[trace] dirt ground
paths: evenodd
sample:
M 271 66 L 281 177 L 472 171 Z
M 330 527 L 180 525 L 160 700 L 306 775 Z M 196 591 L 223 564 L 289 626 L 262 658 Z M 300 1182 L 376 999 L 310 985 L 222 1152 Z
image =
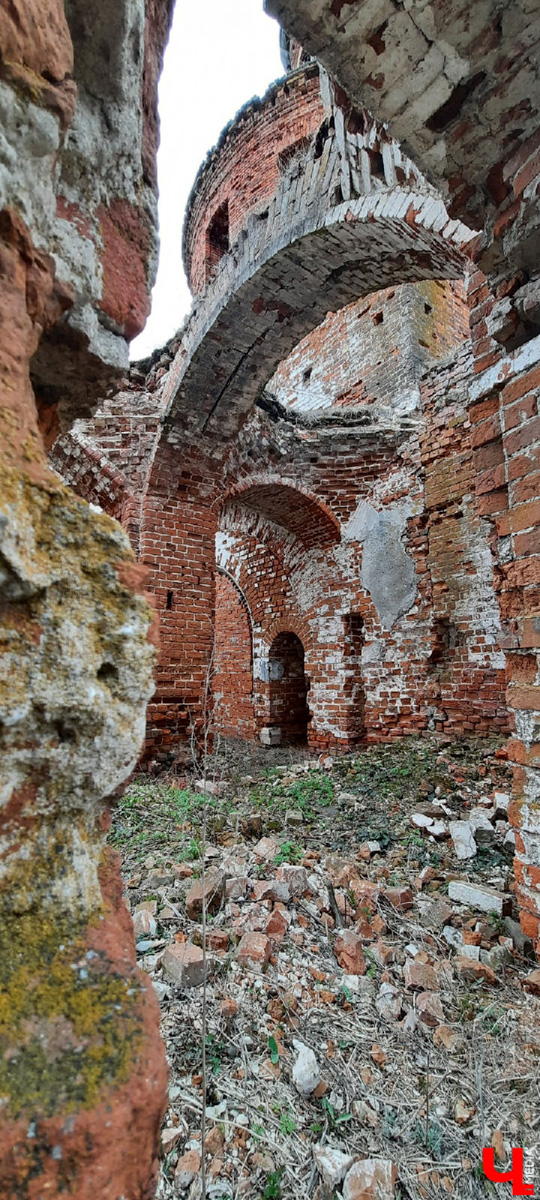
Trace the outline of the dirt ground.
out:
M 482 1168 L 482 1148 L 493 1146 L 496 1171 L 510 1170 L 513 1147 L 532 1151 L 540 1190 L 540 977 L 531 947 L 521 935 L 513 900 L 512 836 L 506 814 L 510 781 L 504 752 L 495 741 L 451 741 L 431 736 L 361 749 L 345 757 L 312 759 L 306 751 L 270 750 L 225 742 L 190 778 L 134 779 L 116 809 L 111 839 L 123 853 L 127 901 L 134 917 L 139 963 L 151 976 L 160 1000 L 170 1071 L 169 1104 L 163 1128 L 159 1200 L 201 1196 L 201 1122 L 205 1092 L 205 1190 L 212 1199 L 241 1197 L 373 1200 L 512 1196 L 512 1183 L 489 1183 Z

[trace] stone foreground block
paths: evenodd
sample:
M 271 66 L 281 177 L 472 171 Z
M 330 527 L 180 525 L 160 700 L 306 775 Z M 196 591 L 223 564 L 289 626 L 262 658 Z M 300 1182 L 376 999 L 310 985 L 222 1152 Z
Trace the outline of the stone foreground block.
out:
M 499 915 L 504 915 L 511 910 L 511 902 L 510 897 L 488 887 L 457 880 L 449 882 L 448 893 L 450 899 L 485 912 L 493 912 Z

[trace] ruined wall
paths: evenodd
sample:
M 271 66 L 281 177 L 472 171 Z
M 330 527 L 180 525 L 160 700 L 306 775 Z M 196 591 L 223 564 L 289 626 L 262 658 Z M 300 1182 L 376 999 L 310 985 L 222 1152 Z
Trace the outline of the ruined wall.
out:
M 216 212 L 227 204 L 227 238 L 223 250 L 227 253 L 245 228 L 248 217 L 262 214 L 275 193 L 280 176 L 322 124 L 325 115 L 319 88 L 318 64 L 312 63 L 272 85 L 264 99 L 248 103 L 223 132 L 217 145 L 200 169 L 189 198 L 185 221 L 183 244 L 184 263 L 189 283 L 194 296 L 201 292 L 211 277 L 219 258 L 213 260 L 209 243 L 209 228 Z
M 223 484 L 234 481 L 230 497 L 222 508 L 217 544 L 217 563 L 234 578 L 245 598 L 253 625 L 253 704 L 257 736 L 271 725 L 270 648 L 277 631 L 293 630 L 303 642 L 311 713 L 308 736 L 310 745 L 328 748 L 351 745 L 362 736 L 375 741 L 429 727 L 442 731 L 486 733 L 506 728 L 504 657 L 500 648 L 500 624 L 492 583 L 492 566 L 485 522 L 476 516 L 470 429 L 466 408 L 466 387 L 472 370 L 468 345 L 428 372 L 422 385 L 423 412 L 408 429 L 372 432 L 364 426 L 339 427 L 339 413 L 304 426 L 253 414 L 230 455 Z M 242 638 L 228 608 L 224 624 L 217 604 L 216 627 L 221 658 L 229 638 Z M 321 538 L 328 511 L 338 519 L 339 529 L 328 543 Z M 233 685 L 225 705 L 228 733 L 238 697 Z M 314 520 L 303 510 L 308 495 Z M 244 736 L 238 716 L 236 736 Z M 226 690 L 222 672 L 219 693 Z
M 0 1178 L 8 1200 L 69 1192 L 82 1198 L 150 1197 L 155 1170 L 155 1150 L 165 1092 L 165 1063 L 158 1036 L 158 1007 L 148 982 L 136 967 L 131 921 L 122 903 L 119 863 L 105 843 L 110 801 L 136 763 L 144 733 L 144 710 L 153 688 L 153 613 L 144 595 L 145 577 L 120 526 L 76 496 L 48 466 L 38 424 L 38 405 L 48 442 L 58 426 L 89 410 L 127 361 L 127 340 L 144 323 L 155 258 L 155 197 L 142 165 L 145 10 L 140 0 L 129 0 L 105 12 L 100 5 L 19 0 L 0 13 L 0 393 L 1 478 L 0 507 L 1 645 L 0 718 L 0 947 L 2 998 L 0 1002 Z M 171 5 L 161 5 L 162 39 L 150 34 L 155 76 L 160 63 Z M 154 84 L 146 88 L 147 108 L 155 114 Z
M 495 564 L 494 576 L 502 623 L 502 639 L 507 661 L 507 696 L 512 732 L 507 751 L 514 768 L 515 786 L 511 817 L 517 831 L 516 850 L 516 877 L 518 898 L 523 907 L 521 920 L 530 937 L 540 946 L 540 793 L 539 716 L 540 704 L 538 651 L 540 647 L 540 517 L 538 497 L 540 428 L 539 411 L 540 381 L 540 341 L 537 337 L 480 375 L 470 384 L 470 413 L 478 508 L 491 524 L 491 542 Z
M 177 455 L 170 452 L 159 459 L 159 475 L 145 500 L 141 554 L 141 561 L 151 571 L 156 605 L 160 614 L 160 656 L 156 671 L 156 694 L 148 707 L 147 722 L 146 755 L 166 763 L 178 758 L 183 763 L 192 761 L 192 739 L 199 742 L 209 713 L 206 699 L 210 694 L 214 639 L 215 609 L 215 540 L 217 516 L 212 507 L 215 490 L 216 465 L 194 450 L 189 462 L 180 466 Z
M 289 139 L 294 87 L 300 120 L 322 103 L 316 70 L 311 71 L 306 89 L 304 72 L 276 86 L 261 106 L 248 106 L 227 132 L 220 149 L 212 154 L 199 187 L 221 177 L 221 155 L 239 204 L 243 195 L 245 230 L 219 263 L 211 284 L 199 298 L 176 344 L 156 360 L 138 398 L 125 392 L 124 407 L 108 399 L 93 422 L 92 443 L 113 472 L 123 456 L 127 493 L 141 496 L 138 540 L 142 562 L 150 568 L 162 623 L 162 652 L 157 674 L 157 694 L 149 710 L 148 755 L 163 762 L 190 754 L 190 731 L 201 724 L 201 698 L 211 671 L 215 597 L 213 540 L 220 507 L 228 487 L 221 468 L 235 443 L 245 417 L 278 365 L 278 401 L 285 399 L 294 416 L 302 407 L 295 395 L 297 380 L 312 364 L 302 362 L 305 345 L 287 355 L 330 310 L 339 313 L 307 337 L 317 354 L 312 374 L 315 389 L 327 376 L 325 403 L 333 401 L 332 412 L 348 412 L 369 434 L 366 444 L 389 466 L 400 422 L 418 405 L 422 367 L 464 336 L 466 315 L 462 285 L 432 276 L 460 276 L 466 263 L 462 249 L 471 232 L 447 220 L 443 207 L 399 149 L 366 115 L 364 132 L 354 136 L 361 166 L 360 197 L 343 204 L 343 159 L 340 137 L 326 99 L 322 108 L 329 115 L 318 136 L 280 164 L 279 137 L 266 142 L 266 153 L 273 152 L 273 192 L 264 221 L 253 220 L 250 166 L 242 139 L 260 137 L 268 122 L 279 131 L 280 104 L 286 105 L 285 133 Z M 363 701 L 354 702 L 358 689 L 343 620 L 356 611 L 354 595 L 337 602 L 339 568 L 329 609 L 339 611 L 332 635 L 325 629 L 319 660 L 318 729 L 321 737 L 342 741 L 359 736 L 364 727 Z M 408 727 L 399 713 L 416 713 L 421 705 L 412 667 L 408 683 L 395 683 L 411 655 L 409 644 L 394 659 L 379 646 L 365 668 L 373 681 L 370 712 L 373 730 Z M 349 477 L 369 462 L 348 446 L 348 427 L 338 448 L 344 464 L 336 465 L 334 443 L 327 498 L 314 487 L 319 504 L 337 505 L 335 520 L 347 522 L 358 503 L 358 489 Z M 258 512 L 275 524 L 288 508 L 295 512 L 295 528 L 285 527 L 297 540 L 296 569 L 317 575 L 308 555 L 320 555 L 324 547 L 313 542 L 306 556 L 306 538 L 320 508 L 300 507 L 282 491 L 270 511 Z M 384 523 L 375 503 L 361 515 L 371 572 L 378 575 L 373 551 L 381 525 L 396 544 L 410 521 L 409 537 L 423 547 L 421 530 L 414 527 L 422 507 Z M 165 427 L 153 456 L 149 432 L 147 475 L 140 452 L 146 433 L 145 387 Z M 333 640 L 341 659 L 341 697 L 336 701 L 334 682 L 323 683 Z M 201 237 L 206 228 L 196 189 L 187 227 Z M 250 470 L 267 459 L 266 448 L 250 447 Z M 360 294 L 366 299 L 343 314 L 340 310 Z M 335 733 L 322 730 L 324 709 Z M 364 371 L 368 395 L 359 394 Z M 313 645 L 320 641 L 315 621 Z
M 331 312 L 374 290 L 428 278 L 451 279 L 462 274 L 470 231 L 447 220 L 444 208 L 407 163 L 399 185 L 395 171 L 384 182 L 369 174 L 364 195 L 345 203 L 334 203 L 341 173 L 339 144 L 331 121 L 318 141 L 310 142 L 299 159 L 292 159 L 280 176 L 264 222 L 248 217 L 246 229 L 219 263 L 211 283 L 197 300 L 182 332 L 167 365 L 152 370 L 151 382 L 163 371 L 154 394 L 162 423 L 159 439 L 147 473 L 145 499 L 141 506 L 140 557 L 152 570 L 164 632 L 162 658 L 157 674 L 157 693 L 149 711 L 148 753 L 163 761 L 190 756 L 190 730 L 202 724 L 201 698 L 211 665 L 214 618 L 214 557 L 210 547 L 219 508 L 222 465 L 246 418 L 279 363 L 309 331 Z M 189 554 L 184 553 L 181 536 L 185 499 L 195 519 L 187 524 Z M 167 608 L 168 594 L 177 579 L 187 581 L 176 608 Z M 386 140 L 389 165 L 397 163 L 399 148 Z M 368 139 L 385 138 L 370 122 Z M 368 422 L 376 427 L 379 418 L 369 415 Z
M 372 6 L 365 2 L 352 6 L 331 0 L 266 0 L 266 6 L 310 53 L 317 55 L 340 86 L 338 93 L 348 131 L 357 127 L 357 106 L 367 105 L 403 143 L 427 177 L 440 186 L 452 214 L 482 231 L 471 251 L 481 271 L 470 281 L 471 321 L 477 380 L 471 387 L 473 438 L 478 513 L 493 521 L 495 574 L 506 644 L 510 647 L 508 698 L 517 732 L 509 746 L 516 768 L 514 819 L 526 831 L 520 835 L 517 868 L 524 907 L 523 924 L 538 939 L 540 902 L 537 812 L 538 709 L 535 646 L 538 609 L 535 573 L 538 518 L 526 475 L 535 475 L 535 411 L 538 383 L 534 371 L 539 316 L 538 277 L 540 163 L 538 125 L 540 102 L 538 41 L 539 29 L 535 11 L 526 3 L 502 7 L 493 0 L 468 8 L 440 3 Z M 505 385 L 508 407 L 513 408 L 511 429 L 506 429 Z
M 425 366 L 435 358 L 443 358 L 451 348 L 469 335 L 469 310 L 462 282 L 431 281 L 414 285 L 403 285 L 372 294 L 332 314 L 300 343 L 280 366 L 266 388 L 285 407 L 304 413 L 315 412 L 335 406 L 352 409 L 377 402 L 389 404 L 394 411 L 407 411 L 418 406 L 420 380 Z
M 427 700 L 435 729 L 454 725 L 470 733 L 508 729 L 505 699 L 505 660 L 500 619 L 493 583 L 488 524 L 479 512 L 470 418 L 468 410 L 468 392 L 473 376 L 470 347 L 468 343 L 445 363 L 432 368 L 422 380 L 422 406 L 427 424 L 421 438 L 425 496 L 426 530 L 434 616 L 433 647 L 428 663 Z
M 485 233 L 478 245 L 478 262 L 484 272 L 503 279 L 523 268 L 528 281 L 538 277 L 538 187 L 540 172 L 538 113 L 540 95 L 537 14 L 526 0 L 502 6 L 495 0 L 483 0 L 471 10 L 465 5 L 449 5 L 442 0 L 401 6 L 387 0 L 375 6 L 365 0 L 353 5 L 337 0 L 266 0 L 265 7 L 326 69 L 339 86 L 339 100 L 349 127 L 355 130 L 358 118 L 354 106 L 366 107 L 380 120 L 388 123 L 391 133 L 447 200 L 450 214 Z

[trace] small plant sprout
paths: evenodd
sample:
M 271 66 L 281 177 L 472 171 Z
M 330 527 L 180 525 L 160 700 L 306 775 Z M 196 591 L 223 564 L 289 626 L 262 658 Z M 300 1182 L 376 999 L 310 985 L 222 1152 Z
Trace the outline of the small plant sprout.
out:
M 274 1065 L 278 1064 L 279 1060 L 279 1052 L 277 1042 L 274 1036 L 270 1035 L 268 1039 L 268 1045 L 270 1053 L 271 1060 Z

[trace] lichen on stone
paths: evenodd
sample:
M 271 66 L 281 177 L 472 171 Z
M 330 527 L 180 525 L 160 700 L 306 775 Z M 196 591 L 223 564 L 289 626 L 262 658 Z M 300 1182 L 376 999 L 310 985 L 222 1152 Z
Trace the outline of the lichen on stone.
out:
M 0 894 L 0 1101 L 7 1101 L 7 1112 L 14 1117 L 27 1110 L 44 1117 L 94 1106 L 105 1088 L 119 1085 L 127 1079 L 141 1038 L 140 1011 L 141 990 L 134 969 L 121 976 L 104 952 L 89 949 L 88 925 L 66 913 L 45 912 L 33 905 L 24 911 L 14 911 L 14 898 L 19 909 L 24 903 L 24 887 L 10 891 L 4 888 Z M 90 928 L 98 926 L 104 915 L 97 910 L 90 919 Z

